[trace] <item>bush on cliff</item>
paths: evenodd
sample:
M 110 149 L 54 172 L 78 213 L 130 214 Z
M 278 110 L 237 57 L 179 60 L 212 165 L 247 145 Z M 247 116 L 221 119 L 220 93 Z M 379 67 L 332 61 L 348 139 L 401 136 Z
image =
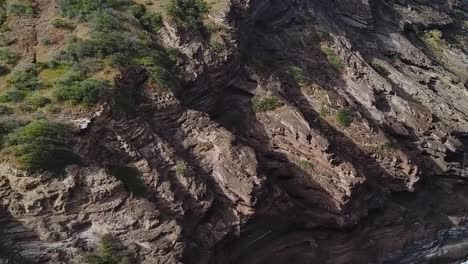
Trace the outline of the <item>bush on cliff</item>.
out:
M 167 8 L 167 13 L 172 17 L 180 21 L 185 26 L 191 29 L 196 30 L 201 30 L 203 27 L 203 19 L 205 15 L 209 13 L 209 8 L 207 4 L 204 0 L 171 0 Z
M 32 122 L 27 125 L 16 130 L 8 135 L 5 143 L 7 148 L 3 151 L 7 153 L 20 168 L 32 171 L 45 170 L 49 170 L 53 171 L 62 169 L 67 165 L 79 162 L 78 156 L 74 154 L 70 147 L 70 130 L 64 125 L 60 123 L 52 122 L 45 120 L 38 120 Z

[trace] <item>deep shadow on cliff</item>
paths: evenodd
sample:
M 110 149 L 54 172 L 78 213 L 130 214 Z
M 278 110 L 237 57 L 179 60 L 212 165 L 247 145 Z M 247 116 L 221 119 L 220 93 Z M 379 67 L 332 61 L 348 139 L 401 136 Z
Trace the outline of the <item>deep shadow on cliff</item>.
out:
M 286 103 L 299 111 L 311 127 L 324 132 L 331 141 L 330 152 L 339 153 L 335 162 L 348 162 L 355 165 L 359 174 L 364 175 L 367 183 L 351 197 L 350 205 L 343 210 L 336 208 L 331 210 L 335 218 L 355 214 L 354 219 L 343 227 L 337 227 L 336 223 L 316 221 L 317 215 L 331 213 L 322 207 L 333 203 L 334 197 L 324 197 L 315 205 L 306 202 L 296 192 L 300 187 L 286 183 L 307 173 L 288 161 L 288 157 L 272 149 L 267 149 L 270 139 L 268 133 L 264 131 L 252 111 L 244 111 L 254 93 L 250 87 L 256 82 L 246 78 L 244 87 L 229 86 L 219 100 L 219 107 L 209 114 L 236 135 L 241 142 L 255 149 L 260 163 L 259 170 L 268 177 L 268 184 L 257 206 L 257 213 L 242 227 L 239 234 L 234 234 L 218 245 L 212 263 L 226 262 L 226 257 L 232 263 L 304 263 L 310 261 L 322 261 L 328 263 L 425 263 L 426 251 L 417 245 L 434 243 L 430 249 L 434 251 L 452 238 L 441 234 L 442 230 L 456 229 L 463 224 L 465 216 L 463 206 L 453 205 L 450 201 L 454 200 L 465 205 L 464 181 L 447 173 L 445 177 L 441 175 L 444 169 L 416 144 L 422 140 L 422 135 L 403 123 L 405 133 L 394 129 L 392 124 L 373 119 L 372 114 L 350 93 L 352 109 L 373 128 L 383 131 L 396 144 L 396 148 L 412 159 L 420 169 L 421 179 L 412 192 L 400 191 L 392 176 L 350 138 L 327 121 L 311 106 L 301 90 L 285 73 L 283 64 L 301 64 L 321 53 L 316 42 L 316 51 L 308 54 L 295 56 L 295 39 L 290 37 L 286 43 L 282 43 L 281 32 L 311 25 L 299 16 L 287 20 L 288 12 L 299 6 L 274 2 L 270 6 L 259 4 L 259 9 L 281 11 L 264 16 L 254 14 L 262 17 L 240 26 L 244 64 L 263 78 L 276 71 L 285 88 L 279 93 Z M 386 57 L 386 50 L 371 49 L 362 43 L 372 42 L 373 33 L 369 34 L 366 29 L 356 30 L 338 19 L 332 5 L 318 4 L 314 10 L 328 17 L 329 21 L 336 21 L 335 25 L 347 28 L 354 47 L 364 54 Z M 307 68 L 313 79 L 328 89 L 347 86 L 347 82 L 328 65 L 322 55 L 315 69 Z M 295 201 L 289 210 L 283 211 L 284 206 L 275 202 L 270 194 L 277 187 L 288 196 L 283 198 Z M 383 76 L 395 90 L 394 94 L 416 105 L 421 104 L 390 78 Z M 389 25 L 383 25 L 381 34 L 398 33 L 399 18 L 387 13 L 394 21 Z M 390 110 L 388 100 L 384 96 L 376 102 L 376 107 L 385 112 Z M 435 257 L 430 263 L 447 263 L 458 258 L 457 257 Z M 382 12 L 389 4 L 376 1 L 373 7 Z M 321 192 L 327 192 L 318 185 L 312 183 L 311 188 Z M 248 133 L 249 127 L 256 127 L 254 135 Z M 367 207 L 361 215 L 358 210 Z M 426 231 L 418 234 L 421 227 Z M 438 117 L 433 117 L 434 122 L 438 122 Z

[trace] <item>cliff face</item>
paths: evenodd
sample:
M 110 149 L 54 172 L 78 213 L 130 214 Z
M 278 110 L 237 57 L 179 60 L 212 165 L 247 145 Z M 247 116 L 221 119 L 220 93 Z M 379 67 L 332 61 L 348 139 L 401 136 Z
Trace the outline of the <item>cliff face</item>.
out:
M 325 1 L 313 0 L 233 0 L 209 15 L 211 20 L 229 29 L 222 52 L 215 52 L 202 40 L 167 23 L 158 34 L 163 44 L 179 50 L 178 73 L 183 81 L 176 91 L 156 90 L 147 85 L 147 74 L 139 68 L 125 69 L 115 80 L 116 89 L 124 89 L 137 104 L 131 114 L 118 114 L 106 103 L 94 112 L 85 113 L 90 123 L 76 134 L 76 149 L 84 160 L 82 165 L 68 167 L 64 176 L 59 178 L 47 174 L 29 175 L 4 163 L 0 168 L 0 200 L 3 207 L 0 217 L 0 246 L 35 263 L 81 263 L 84 252 L 92 250 L 103 235 L 109 234 L 121 241 L 138 263 L 439 263 L 459 263 L 468 253 L 466 211 L 468 200 L 466 183 L 468 160 L 464 150 L 468 145 L 468 71 L 467 38 L 468 4 L 461 0 L 392 1 L 382 0 Z M 136 175 L 145 193 L 133 193 L 115 171 Z M 33 22 L 37 28 L 48 12 Z

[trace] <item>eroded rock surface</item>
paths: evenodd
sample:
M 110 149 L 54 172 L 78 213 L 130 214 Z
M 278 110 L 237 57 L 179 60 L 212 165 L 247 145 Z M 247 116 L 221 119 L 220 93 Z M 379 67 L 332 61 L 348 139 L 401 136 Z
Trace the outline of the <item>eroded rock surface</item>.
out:
M 217 57 L 204 41 L 191 39 L 167 23 L 161 33 L 163 44 L 179 49 L 185 58 L 178 64 L 183 84 L 176 92 L 163 91 L 147 85 L 145 71 L 130 69 L 115 80 L 118 88 L 131 90 L 138 107 L 130 114 L 116 113 L 109 103 L 77 133 L 77 149 L 85 161 L 82 165 L 69 167 L 62 178 L 45 175 L 28 175 L 5 164 L 0 167 L 0 200 L 3 207 L 0 217 L 0 248 L 17 251 L 24 259 L 38 263 L 81 263 L 84 252 L 93 248 L 103 234 L 111 234 L 124 244 L 139 263 L 459 263 L 468 253 L 467 217 L 468 195 L 466 184 L 468 160 L 468 94 L 466 86 L 468 77 L 467 30 L 462 24 L 468 20 L 468 6 L 464 1 L 450 0 L 429 1 L 343 0 L 327 1 L 305 0 L 252 0 L 232 2 L 216 14 L 216 20 L 233 30 L 226 54 Z M 144 186 L 145 193 L 132 193 L 114 176 L 116 168 L 132 168 Z M 267 111 L 254 111 L 255 98 L 277 98 L 279 105 Z M 442 38 L 432 41 L 427 39 L 432 29 L 441 32 Z

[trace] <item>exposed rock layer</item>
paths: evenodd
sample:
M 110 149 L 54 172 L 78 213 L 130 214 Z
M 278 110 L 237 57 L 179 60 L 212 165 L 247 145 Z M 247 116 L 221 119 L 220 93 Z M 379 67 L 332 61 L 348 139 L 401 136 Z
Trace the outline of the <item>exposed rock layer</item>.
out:
M 230 9 L 217 15 L 236 30 L 235 39 L 231 40 L 228 57 L 217 59 L 207 48 L 205 43 L 183 38 L 167 24 L 162 33 L 164 43 L 182 50 L 187 59 L 180 66 L 185 83 L 175 94 L 153 89 L 145 84 L 145 73 L 131 68 L 116 80 L 118 89 L 131 89 L 139 105 L 134 114 L 121 115 L 106 105 L 89 127 L 78 135 L 78 149 L 87 162 L 82 167 L 69 167 L 63 179 L 40 174 L 30 178 L 4 164 L 0 172 L 0 198 L 5 209 L 1 215 L 0 240 L 3 248 L 13 249 L 26 259 L 40 263 L 80 263 L 84 251 L 92 249 L 101 235 L 111 234 L 124 243 L 140 263 L 148 263 L 375 263 L 449 263 L 464 259 L 467 246 L 466 213 L 468 202 L 466 187 L 467 163 L 465 151 L 468 130 L 466 29 L 460 24 L 467 18 L 468 6 L 461 1 L 370 1 L 252 0 L 231 2 Z M 136 167 L 147 190 L 144 197 L 129 193 L 111 173 L 113 167 L 124 166 Z M 281 100 L 282 106 L 272 111 L 254 113 L 251 98 L 274 96 Z M 425 30 L 441 30 L 444 36 L 437 47 L 424 42 Z M 335 117 L 341 109 L 350 112 L 353 120 L 350 126 L 342 127 Z M 342 65 L 340 71 L 333 67 L 322 50 L 323 46 L 333 51 Z M 291 75 L 291 67 L 301 68 L 305 82 L 297 82 Z

